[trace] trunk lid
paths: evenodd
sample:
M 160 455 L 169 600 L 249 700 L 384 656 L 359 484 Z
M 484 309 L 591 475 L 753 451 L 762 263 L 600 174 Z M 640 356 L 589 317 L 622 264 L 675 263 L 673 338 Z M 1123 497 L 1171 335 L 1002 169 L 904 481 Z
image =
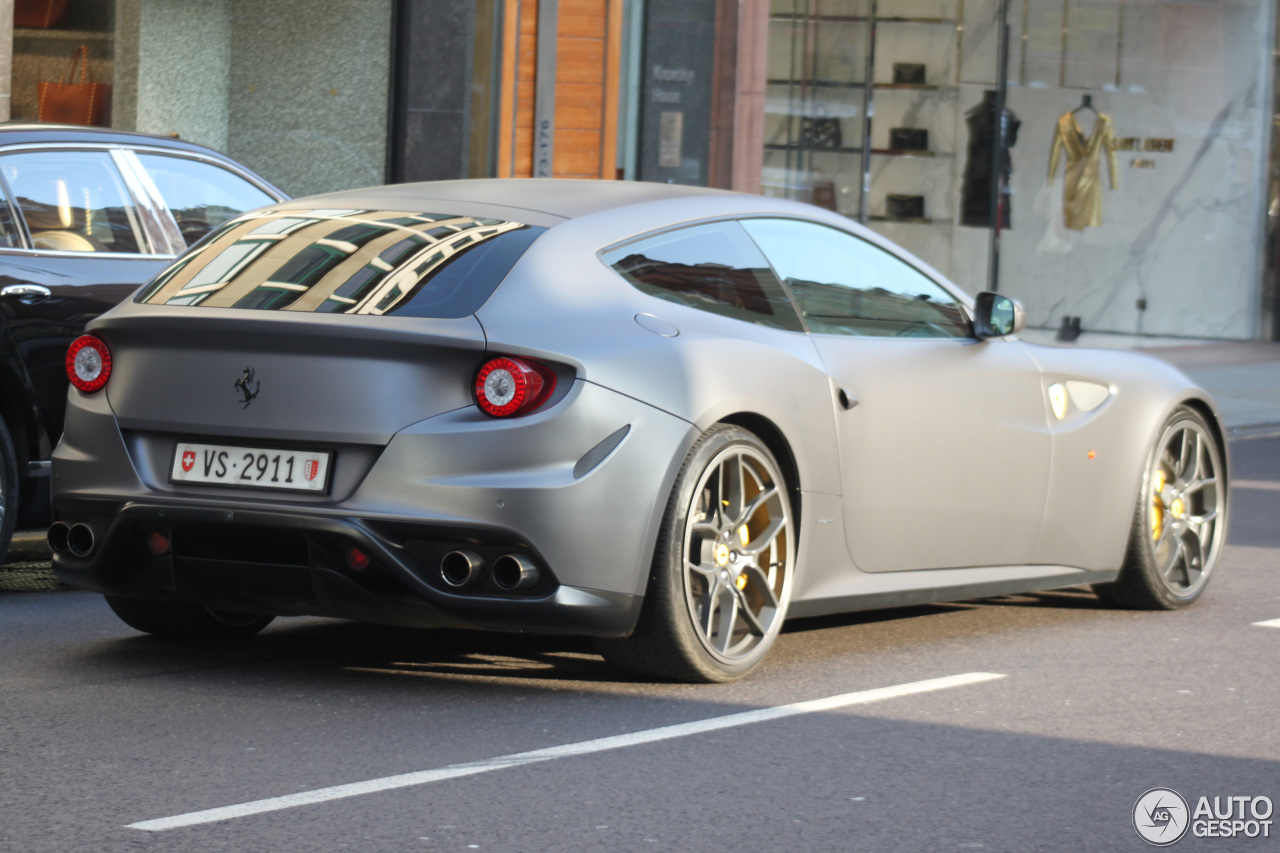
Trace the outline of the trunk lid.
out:
M 153 306 L 125 305 L 95 322 L 91 328 L 108 343 L 114 364 L 105 394 L 122 430 L 288 443 L 385 445 L 396 432 L 417 421 L 473 404 L 471 383 L 485 351 L 485 333 L 476 318 L 402 318 Z

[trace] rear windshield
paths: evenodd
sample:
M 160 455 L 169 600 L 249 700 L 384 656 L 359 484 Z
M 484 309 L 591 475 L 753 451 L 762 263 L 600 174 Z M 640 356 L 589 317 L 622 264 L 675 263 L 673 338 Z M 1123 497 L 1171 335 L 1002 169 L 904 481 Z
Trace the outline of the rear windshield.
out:
M 146 287 L 135 300 L 141 303 L 269 310 L 455 318 L 470 315 L 482 306 L 522 254 L 545 228 L 507 221 L 446 214 L 363 210 L 289 210 L 255 213 L 232 220 L 213 233 Z

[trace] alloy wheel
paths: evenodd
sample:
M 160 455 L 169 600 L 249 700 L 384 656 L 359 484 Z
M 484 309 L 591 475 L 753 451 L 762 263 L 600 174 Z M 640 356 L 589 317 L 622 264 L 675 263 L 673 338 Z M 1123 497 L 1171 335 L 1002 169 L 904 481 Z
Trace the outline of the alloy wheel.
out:
M 1205 584 L 1215 563 L 1222 541 L 1220 515 L 1224 508 L 1225 487 L 1217 444 L 1199 423 L 1191 420 L 1178 420 L 1168 426 L 1162 436 L 1147 479 L 1147 534 L 1154 566 L 1161 581 L 1170 592 L 1181 598 L 1193 595 Z
M 789 598 L 794 564 L 794 532 L 790 503 L 783 479 L 772 462 L 748 446 L 734 445 L 723 450 L 706 467 L 693 494 L 683 536 L 684 591 L 687 608 L 698 639 L 713 657 L 728 665 L 748 659 L 779 632 Z

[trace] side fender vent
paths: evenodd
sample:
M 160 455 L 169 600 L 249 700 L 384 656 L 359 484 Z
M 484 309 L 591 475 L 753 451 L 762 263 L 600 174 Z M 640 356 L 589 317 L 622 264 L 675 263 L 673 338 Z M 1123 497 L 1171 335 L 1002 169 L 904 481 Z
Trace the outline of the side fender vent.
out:
M 573 472 L 574 479 L 579 479 L 599 465 L 609 454 L 613 452 L 628 434 L 630 429 L 629 424 L 611 434 L 592 448 L 578 460 L 574 467 Z

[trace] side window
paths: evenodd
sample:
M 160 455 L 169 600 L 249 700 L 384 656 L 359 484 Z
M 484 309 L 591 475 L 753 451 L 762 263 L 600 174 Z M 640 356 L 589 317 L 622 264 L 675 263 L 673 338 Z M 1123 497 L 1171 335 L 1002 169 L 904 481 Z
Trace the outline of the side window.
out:
M 735 222 L 717 222 L 685 228 L 633 243 L 603 254 L 603 260 L 637 289 L 661 299 L 748 322 L 791 331 L 803 331 L 802 326 L 785 292 L 762 254 Z
M 741 222 L 790 289 L 812 333 L 866 336 L 970 337 L 969 324 L 960 305 L 945 289 L 903 261 L 859 238 L 827 226 L 795 220 L 777 219 L 751 219 Z
M 57 251 L 139 253 L 143 242 L 134 204 L 108 152 L 59 150 L 16 153 L 0 156 L 0 168 L 29 229 L 33 248 Z
M 192 245 L 212 230 L 243 212 L 275 202 L 274 198 L 250 182 L 228 170 L 213 164 L 188 158 L 139 152 L 136 156 L 147 171 L 176 222 L 187 245 Z

